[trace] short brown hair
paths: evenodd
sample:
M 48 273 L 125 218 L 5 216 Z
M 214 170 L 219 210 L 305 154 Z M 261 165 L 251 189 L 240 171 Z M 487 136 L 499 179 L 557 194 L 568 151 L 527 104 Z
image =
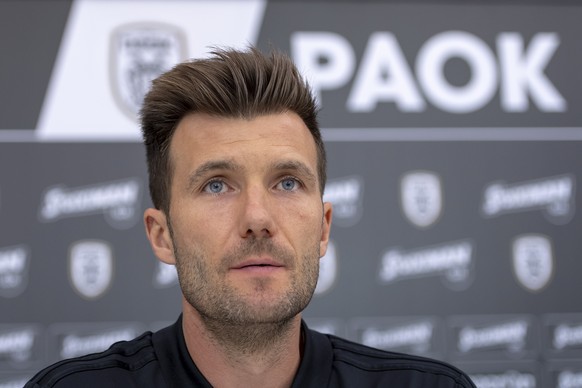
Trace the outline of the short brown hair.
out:
M 197 59 L 179 64 L 153 81 L 151 89 L 146 95 L 140 112 L 141 124 L 147 159 L 150 193 L 154 206 L 168 213 L 170 204 L 170 187 L 172 176 L 172 168 L 169 156 L 169 147 L 173 133 L 181 120 L 187 113 L 203 113 L 222 117 L 251 119 L 263 115 L 282 113 L 289 111 L 296 113 L 303 121 L 311 133 L 316 145 L 320 189 L 322 196 L 326 179 L 326 159 L 325 150 L 317 122 L 317 106 L 308 85 L 288 56 L 274 50 L 267 56 L 252 46 L 243 51 L 231 49 L 217 49 L 211 52 L 211 56 L 204 59 Z

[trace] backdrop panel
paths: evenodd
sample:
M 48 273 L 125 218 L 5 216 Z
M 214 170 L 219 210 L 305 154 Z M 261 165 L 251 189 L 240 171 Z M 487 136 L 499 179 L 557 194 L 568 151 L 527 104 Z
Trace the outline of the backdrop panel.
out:
M 141 217 L 149 202 L 145 161 L 135 113 L 152 77 L 181 60 L 206 55 L 210 45 L 276 47 L 291 54 L 311 83 L 322 109 L 320 122 L 328 150 L 329 178 L 324 197 L 335 205 L 330 250 L 322 260 L 318 288 L 304 317 L 312 327 L 381 348 L 435 357 L 454 363 L 470 373 L 479 387 L 582 387 L 581 219 L 575 206 L 582 201 L 577 187 L 582 178 L 581 78 L 582 54 L 580 43 L 582 7 L 565 2 L 445 3 L 238 1 L 80 1 L 6 1 L 0 2 L 0 44 L 4 53 L 0 78 L 0 387 L 21 386 L 35 371 L 56 360 L 92 352 L 174 321 L 181 308 L 175 268 L 157 262 L 145 238 Z M 42 13 L 49 16 L 37 22 L 22 23 Z

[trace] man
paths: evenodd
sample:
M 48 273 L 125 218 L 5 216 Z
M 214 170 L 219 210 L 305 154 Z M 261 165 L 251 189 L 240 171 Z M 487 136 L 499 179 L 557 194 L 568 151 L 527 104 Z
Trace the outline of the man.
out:
M 105 352 L 60 362 L 39 373 L 27 387 L 101 387 L 105 386 L 174 387 L 198 386 L 235 387 L 354 387 L 375 386 L 408 387 L 474 387 L 468 377 L 453 367 L 437 361 L 377 350 L 309 330 L 301 319 L 301 313 L 311 299 L 318 277 L 319 259 L 326 253 L 332 217 L 332 204 L 322 202 L 326 176 L 326 157 L 316 118 L 316 107 L 310 91 L 289 58 L 279 53 L 264 55 L 252 47 L 248 51 L 218 50 L 210 58 L 181 64 L 155 80 L 141 111 L 142 127 L 147 154 L 150 190 L 154 208 L 145 210 L 144 219 L 146 232 L 154 252 L 162 262 L 176 265 L 183 297 L 183 313 L 174 325 L 153 334 L 149 332 L 134 340 L 115 344 Z

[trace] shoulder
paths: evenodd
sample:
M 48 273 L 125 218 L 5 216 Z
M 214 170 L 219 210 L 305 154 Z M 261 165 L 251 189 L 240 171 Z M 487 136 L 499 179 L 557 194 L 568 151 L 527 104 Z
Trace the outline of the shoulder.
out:
M 382 382 L 388 383 L 392 386 L 414 386 L 471 387 L 475 386 L 466 374 L 448 363 L 428 358 L 380 350 L 330 335 L 326 335 L 332 348 L 334 368 L 342 379 L 358 379 L 363 382 L 372 379 L 375 384 Z
M 150 379 L 155 378 L 157 358 L 152 343 L 152 332 L 147 332 L 130 341 L 123 341 L 115 343 L 107 351 L 61 361 L 50 366 L 41 371 L 30 380 L 25 387 L 71 387 L 75 386 L 92 387 L 111 385 L 112 381 L 122 383 L 128 381 L 135 381 L 137 377 L 153 383 Z

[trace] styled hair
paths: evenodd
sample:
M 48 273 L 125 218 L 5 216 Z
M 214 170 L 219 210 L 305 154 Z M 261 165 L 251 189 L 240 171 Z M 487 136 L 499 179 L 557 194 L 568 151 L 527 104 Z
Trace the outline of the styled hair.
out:
M 243 51 L 232 49 L 215 49 L 208 58 L 192 60 L 179 64 L 153 81 L 151 89 L 146 95 L 140 112 L 141 126 L 146 152 L 149 180 L 150 195 L 154 206 L 169 215 L 170 199 L 170 188 L 173 172 L 173 168 L 169 153 L 169 148 L 173 134 L 179 123 L 184 116 L 191 113 L 203 113 L 219 117 L 249 119 L 264 115 L 284 113 L 288 111 L 296 113 L 303 121 L 313 137 L 317 151 L 317 167 L 321 194 L 323 195 L 326 178 L 326 159 L 325 150 L 317 122 L 317 107 L 309 86 L 289 57 L 281 52 L 273 51 L 267 56 L 252 46 Z

